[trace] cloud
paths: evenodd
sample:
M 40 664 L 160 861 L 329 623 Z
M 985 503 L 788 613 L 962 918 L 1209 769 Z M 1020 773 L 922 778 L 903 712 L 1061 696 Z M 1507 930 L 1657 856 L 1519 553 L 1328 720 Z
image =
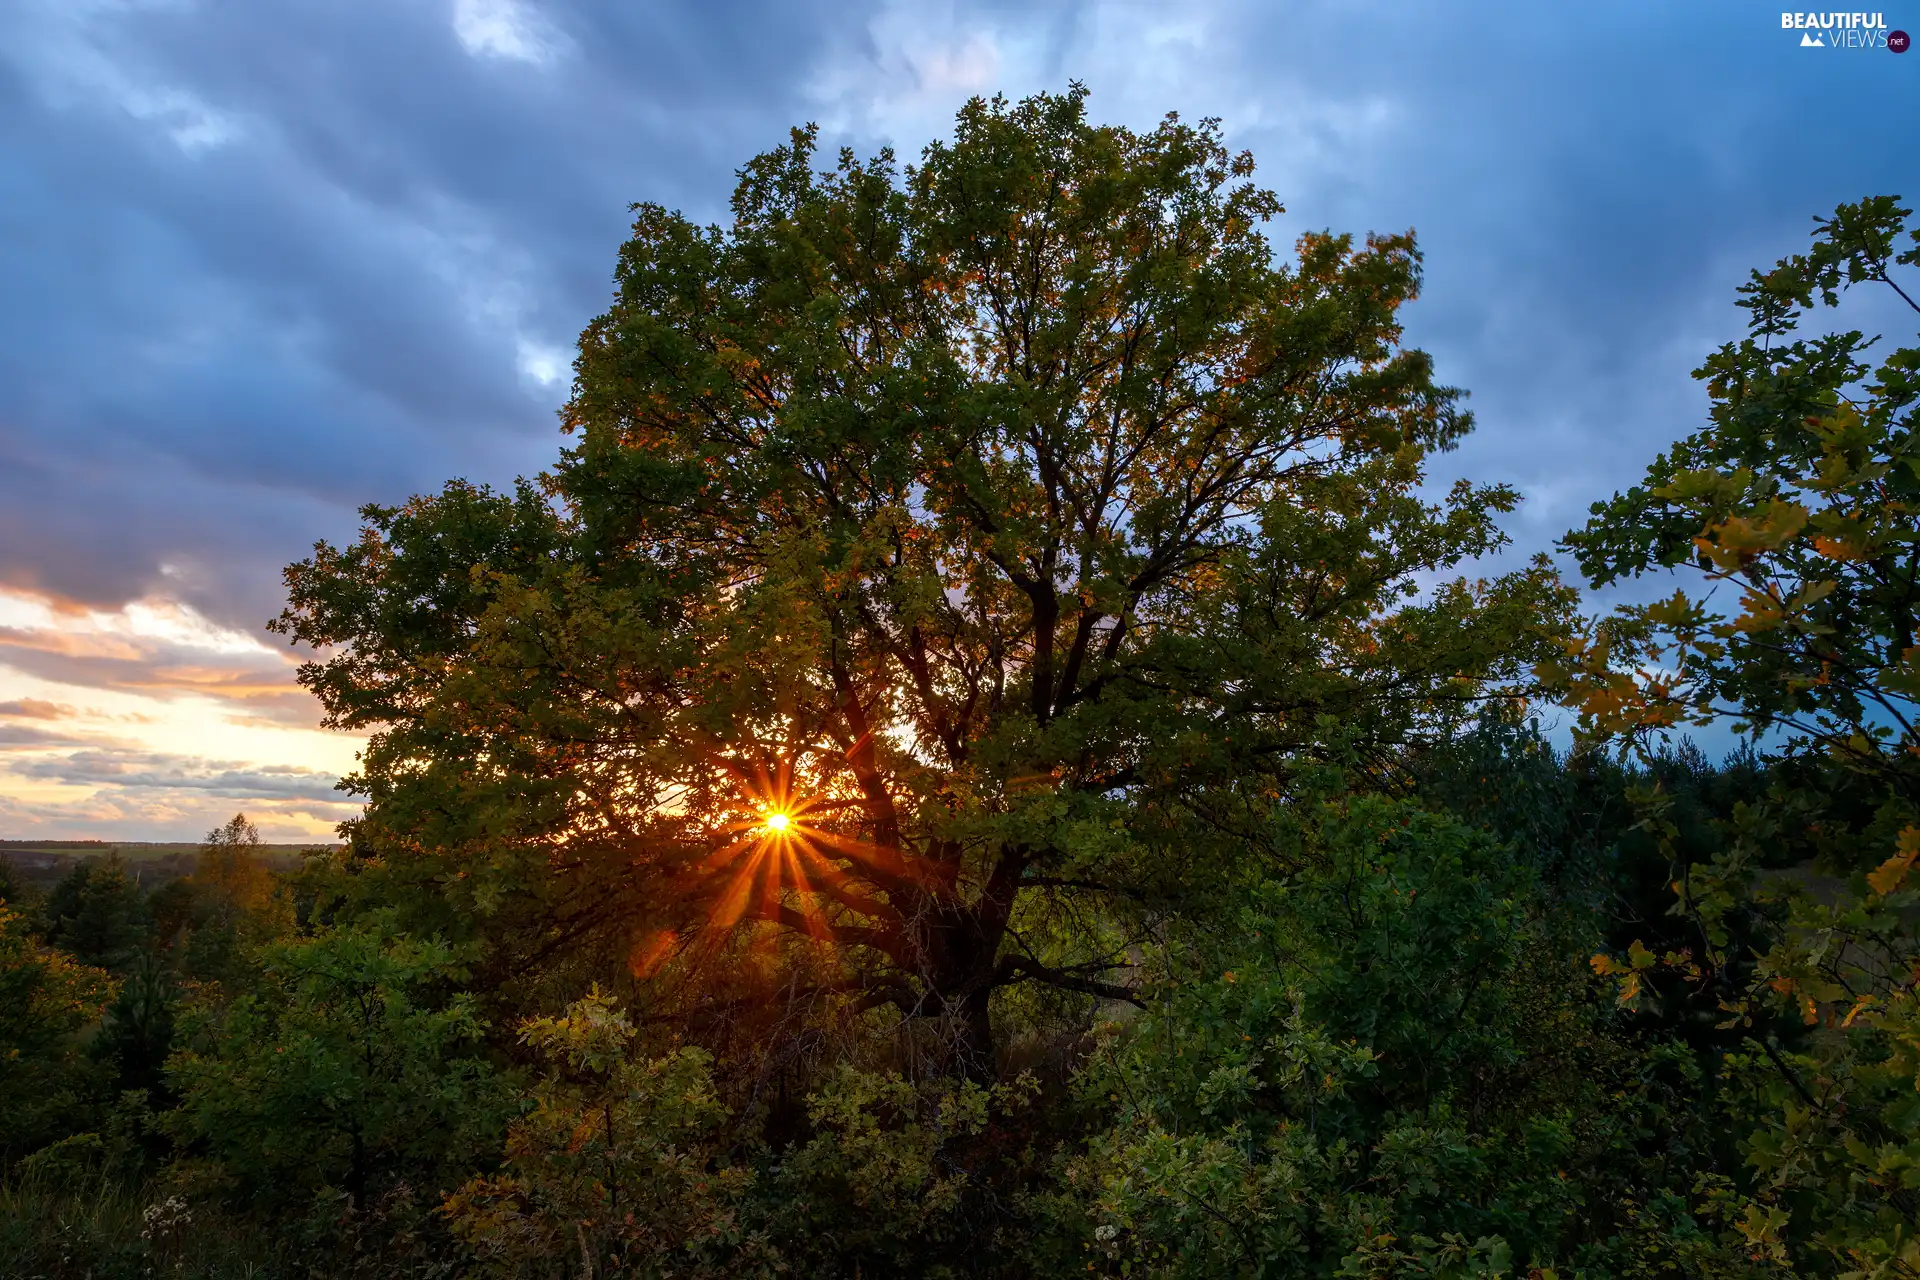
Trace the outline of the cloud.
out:
M 19 726 L 0 725 L 0 827 L 10 835 L 96 834 L 141 839 L 193 839 L 236 811 L 246 812 L 268 832 L 299 838 L 324 834 L 359 812 L 360 802 L 336 790 L 334 774 L 299 766 L 269 765 L 152 750 L 135 745 L 91 744 L 69 737 L 41 733 L 37 741 L 14 742 Z
M 317 707 L 311 696 L 295 684 L 293 660 L 268 653 L 220 661 L 192 647 L 152 640 L 106 641 L 0 628 L 0 663 L 43 679 L 65 684 L 136 693 L 161 698 L 196 696 L 234 703 L 263 715 L 269 708 L 290 715 Z
M 107 606 L 167 594 L 228 625 L 256 628 L 279 609 L 281 569 L 319 538 L 350 538 L 361 503 L 401 500 L 457 474 L 499 483 L 549 462 L 575 334 L 607 301 L 609 270 L 633 200 L 652 198 L 710 213 L 723 208 L 734 166 L 804 113 L 798 83 L 819 40 L 860 8 L 813 0 L 718 13 L 649 6 L 362 0 L 289 6 L 17 0 L 24 18 L 0 46 L 0 179 L 12 224 L 34 228 L 0 244 L 0 583 Z M 740 47 L 736 21 L 767 42 Z
M 1731 293 L 1748 269 L 1803 246 L 1811 215 L 1907 179 L 1912 59 L 1803 52 L 1764 14 L 1731 0 L 1562 7 L 1495 0 L 1465 6 L 1212 0 L 1169 6 L 1138 0 L 749 0 L 724 7 L 545 0 L 357 0 L 269 5 L 186 0 L 10 0 L 0 50 L 0 184 L 11 234 L 0 238 L 0 587 L 63 603 L 45 618 L 0 618 L 0 695 L 168 717 L 207 705 L 262 736 L 314 722 L 287 655 L 258 641 L 283 600 L 282 569 L 320 540 L 351 539 L 361 503 L 397 502 L 455 476 L 499 484 L 551 462 L 575 334 L 603 308 L 632 200 L 655 200 L 706 220 L 724 218 L 736 166 L 809 118 L 823 123 L 827 144 L 917 152 L 968 95 L 1089 84 L 1095 118 L 1149 127 L 1167 111 L 1222 117 L 1231 144 L 1251 148 L 1289 210 L 1272 230 L 1282 248 L 1303 229 L 1419 229 L 1428 288 L 1406 319 L 1447 380 L 1472 389 L 1481 430 L 1435 471 L 1512 481 L 1530 497 L 1510 525 L 1525 550 L 1544 546 L 1702 416 L 1704 396 L 1686 373 L 1739 327 Z M 184 611 L 235 643 L 166 628 L 99 624 L 137 602 Z M 200 818 L 147 795 L 138 811 L 169 831 Z
M 26 719 L 49 720 L 69 719 L 81 714 L 72 706 L 38 699 L 27 698 L 0 701 L 0 719 Z
M 65 746 L 86 743 L 88 739 L 45 729 L 30 725 L 0 723 L 0 751 L 24 748 L 41 749 L 56 746 Z
M 342 817 L 358 805 L 337 793 L 335 776 L 299 766 L 261 766 L 128 748 L 83 749 L 41 759 L 10 762 L 6 768 L 20 777 L 70 786 L 104 786 L 126 791 L 203 791 L 237 801 L 254 800 L 299 801 L 339 808 Z
M 567 50 L 569 42 L 533 7 L 517 0 L 453 0 L 453 29 L 463 48 L 475 57 L 491 57 L 542 65 L 550 63 Z
M 825 111 L 822 124 L 837 132 L 890 133 L 922 141 L 951 123 L 954 108 L 972 95 L 990 95 L 1028 67 L 1036 50 L 1017 30 L 1008 31 L 992 16 L 949 3 L 904 4 L 885 4 L 863 27 L 845 32 L 832 53 L 817 64 L 807 92 Z
M 295 682 L 299 658 L 287 651 L 269 648 L 252 637 L 216 625 L 192 609 L 166 601 L 135 601 L 115 612 L 90 610 L 71 602 L 0 592 L 0 667 L 58 685 L 131 694 L 164 702 L 187 697 L 226 705 L 234 716 L 276 724 L 315 725 L 320 714 L 317 702 Z M 41 699 L 20 699 L 0 704 L 0 717 L 9 714 L 72 718 L 84 714 L 72 706 Z M 141 713 L 120 713 L 117 721 L 140 722 Z
M 128 17 L 183 7 L 165 3 L 104 3 L 99 0 L 20 0 L 12 19 L 11 44 L 18 73 L 31 82 L 44 100 L 69 110 L 83 105 L 110 108 L 164 136 L 188 158 L 242 137 L 243 125 L 236 117 L 214 106 L 192 89 L 169 80 L 138 51 L 115 38 L 119 22 Z
M 576 0 L 362 0 L 270 7 L 163 0 L 15 0 L 0 60 L 0 179 L 16 234 L 0 251 L 0 582 L 104 607 L 159 594 L 251 631 L 279 609 L 281 569 L 319 538 L 350 538 L 360 503 L 399 500 L 456 475 L 498 483 L 551 461 L 574 335 L 604 304 L 629 201 L 652 198 L 707 218 L 723 214 L 735 166 L 808 117 L 857 146 L 924 144 L 968 94 L 1091 84 L 1095 116 L 1148 126 L 1168 109 L 1219 115 L 1290 206 L 1277 238 L 1310 228 L 1419 228 L 1429 255 L 1428 296 L 1408 317 L 1452 379 L 1475 390 L 1484 430 L 1458 461 L 1514 477 L 1545 496 L 1566 471 L 1612 486 L 1699 412 L 1686 369 L 1734 320 L 1728 299 L 1744 268 L 1798 245 L 1810 214 L 1899 178 L 1901 59 L 1816 61 L 1732 0 L 1677 7 L 1638 0 L 1598 11 L 1493 0 L 1462 8 L 1216 0 L 1170 7 L 1131 0 L 1032 3 L 800 0 L 727 6 L 608 6 Z
M 309 813 L 299 804 L 250 801 L 244 807 L 198 793 L 170 796 L 136 796 L 100 791 L 76 800 L 46 801 L 0 793 L 0 829 L 20 838 L 199 842 L 208 831 L 243 811 L 269 842 L 330 842 L 336 837 L 337 817 L 324 812 Z
M 566 377 L 572 363 L 572 351 L 555 345 L 543 344 L 522 338 L 517 342 L 517 367 L 522 375 L 543 387 L 553 387 Z

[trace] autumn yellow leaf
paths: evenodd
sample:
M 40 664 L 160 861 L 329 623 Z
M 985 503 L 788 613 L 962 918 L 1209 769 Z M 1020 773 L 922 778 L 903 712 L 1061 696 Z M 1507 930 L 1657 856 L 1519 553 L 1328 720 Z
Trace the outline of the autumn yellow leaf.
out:
M 1823 536 L 1816 536 L 1813 540 L 1814 549 L 1824 557 L 1835 561 L 1848 562 L 1858 561 L 1865 558 L 1864 552 L 1844 540 Z
M 1868 883 L 1875 893 L 1885 895 L 1894 892 L 1903 883 L 1920 854 L 1920 828 L 1909 825 L 1899 834 L 1895 854 L 1867 875 Z

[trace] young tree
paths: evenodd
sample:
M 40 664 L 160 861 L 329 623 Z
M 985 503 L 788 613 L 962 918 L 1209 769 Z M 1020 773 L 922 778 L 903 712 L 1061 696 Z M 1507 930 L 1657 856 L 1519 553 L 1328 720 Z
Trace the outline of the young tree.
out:
M 191 881 L 207 900 L 214 918 L 231 923 L 246 913 L 259 911 L 271 895 L 271 874 L 259 859 L 260 838 L 257 827 L 242 814 L 236 814 L 229 822 L 210 831 L 199 849 Z
M 179 995 L 175 977 L 158 951 L 142 951 L 123 976 L 118 994 L 106 1008 L 100 1029 L 88 1047 L 91 1056 L 114 1067 L 121 1091 L 138 1090 L 152 1097 L 163 1091 L 163 1068 L 171 1050 Z
M 1250 889 L 1220 929 L 1147 954 L 1150 998 L 1142 1016 L 1104 1028 L 1080 1085 L 1096 1124 L 1038 1205 L 1059 1230 L 1041 1238 L 1054 1255 L 1038 1271 L 1160 1276 L 1493 1276 L 1540 1274 L 1745 1276 L 1745 1249 L 1720 1247 L 1682 1205 L 1712 1163 L 1712 1117 L 1698 1113 L 1700 1067 L 1685 1045 L 1625 1035 L 1627 1015 L 1607 1007 L 1578 951 L 1596 920 L 1567 912 L 1535 877 L 1530 850 L 1411 803 L 1334 791 L 1295 807 L 1291 839 L 1317 847 L 1301 872 Z
M 241 813 L 208 833 L 197 854 L 194 869 L 177 895 L 155 896 L 156 919 L 172 927 L 165 941 L 185 932 L 179 963 L 183 972 L 196 979 L 232 981 L 246 943 L 263 941 L 287 921 L 287 911 L 275 909 L 273 874 L 259 857 L 260 838 L 256 827 Z
M 520 1040 L 538 1054 L 546 1070 L 532 1088 L 527 1112 L 510 1125 L 504 1174 L 473 1179 L 444 1202 L 450 1224 L 484 1274 L 523 1276 L 540 1263 L 576 1253 L 586 1274 L 757 1275 L 753 1255 L 767 1251 L 741 1223 L 741 1201 L 753 1175 L 725 1161 L 725 1109 L 715 1093 L 707 1054 L 690 1047 L 650 1060 L 634 1054 L 635 1028 L 613 1001 L 597 990 L 570 1005 L 562 1017 L 530 1019 L 521 1028 Z
M 1895 197 L 1872 197 L 1818 221 L 1811 252 L 1786 258 L 1742 288 L 1752 336 L 1718 350 L 1698 372 L 1713 396 L 1712 423 L 1654 462 L 1643 485 L 1594 507 L 1594 520 L 1566 540 L 1596 586 L 1694 562 L 1712 589 L 1616 612 L 1542 670 L 1580 710 L 1587 731 L 1633 743 L 1672 726 L 1732 719 L 1776 756 L 1778 785 L 1764 803 L 1738 806 L 1724 857 L 1679 870 L 1677 911 L 1698 930 L 1694 949 L 1660 956 L 1636 943 L 1628 958 L 1596 962 L 1619 973 L 1630 996 L 1660 963 L 1704 981 L 1745 1043 L 1726 1065 L 1746 1101 L 1734 1116 L 1755 1174 L 1745 1229 L 1756 1254 L 1824 1273 L 1920 1276 L 1920 1092 L 1920 934 L 1914 927 L 1920 899 L 1920 604 L 1920 347 L 1895 348 L 1870 364 L 1871 340 L 1858 331 L 1796 337 L 1801 311 L 1865 284 L 1919 314 L 1920 236 Z M 1745 946 L 1731 922 L 1760 915 L 1778 926 L 1758 947 Z M 1673 834 L 1664 813 L 1652 825 Z
M 454 947 L 437 938 L 418 940 L 395 934 L 388 922 L 375 916 L 354 927 L 266 945 L 256 959 L 262 975 L 257 985 L 228 1004 L 198 1003 L 182 1012 L 179 1047 L 167 1064 L 168 1082 L 182 1101 L 170 1118 L 177 1135 L 205 1154 L 236 1197 L 283 1205 L 329 1185 L 346 1191 L 357 1209 L 382 1180 L 403 1177 L 450 1182 L 504 1119 L 495 1076 L 473 1047 L 484 1031 L 468 996 L 449 989 L 466 974 Z
M 24 910 L 31 906 L 37 906 L 40 897 L 9 857 L 0 856 L 0 902 L 12 903 L 16 910 Z
M 48 940 L 86 964 L 121 970 L 131 965 L 150 937 L 150 920 L 142 892 L 116 851 L 103 861 L 80 864 L 52 890 L 46 908 Z
M 1411 236 L 1303 235 L 1295 261 L 1277 261 L 1263 228 L 1282 209 L 1208 121 L 1137 132 L 1090 124 L 1080 91 L 966 105 L 953 138 L 903 170 L 889 153 L 817 169 L 812 129 L 743 168 L 728 230 L 641 205 L 619 265 L 615 304 L 584 332 L 565 424 L 579 439 L 544 483 L 505 497 L 459 483 L 400 509 L 369 508 L 362 540 L 292 567 L 284 633 L 334 652 L 303 673 L 337 727 L 374 729 L 357 784 L 371 803 L 352 833 L 360 857 L 451 892 L 532 942 L 518 962 L 598 939 L 634 946 L 635 969 L 690 963 L 744 924 L 812 941 L 826 955 L 810 988 L 948 1020 L 963 1066 L 988 1069 L 994 993 L 1027 982 L 1098 997 L 1127 997 L 1127 947 L 1140 925 L 1261 847 L 1264 818 L 1302 762 L 1343 751 L 1387 771 L 1396 750 L 1521 672 L 1567 599 L 1545 564 L 1490 582 L 1444 581 L 1446 571 L 1499 545 L 1511 490 L 1460 484 L 1438 505 L 1419 497 L 1426 455 L 1454 444 L 1470 423 L 1424 353 L 1401 346 L 1398 309 L 1417 294 L 1420 261 Z
M 24 917 L 0 901 L 0 1096 L 8 1101 L 0 1109 L 0 1167 L 53 1138 L 64 1136 L 60 1129 L 78 1113 L 89 1091 L 85 1063 L 76 1040 L 77 1033 L 98 1018 L 114 994 L 114 981 L 104 970 L 75 963 L 68 955 L 39 943 L 28 931 Z

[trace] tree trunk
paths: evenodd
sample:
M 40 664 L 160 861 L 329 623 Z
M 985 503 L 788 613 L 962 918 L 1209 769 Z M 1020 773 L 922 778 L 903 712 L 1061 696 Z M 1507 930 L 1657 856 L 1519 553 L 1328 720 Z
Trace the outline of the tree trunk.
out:
M 994 918 L 994 902 L 987 898 L 973 903 L 942 903 L 920 943 L 929 961 L 923 979 L 939 1003 L 938 1014 L 945 1020 L 950 1054 L 948 1068 L 968 1079 L 985 1082 L 995 1078 L 997 1067 L 989 1004 L 995 987 L 998 945 L 1004 926 Z
M 350 1132 L 351 1145 L 348 1178 L 348 1191 L 352 1208 L 358 1213 L 365 1211 L 368 1180 L 368 1161 L 365 1141 L 360 1127 L 356 1122 Z
M 997 1076 L 997 1067 L 993 1034 L 990 1017 L 991 985 L 982 983 L 960 997 L 955 1014 L 955 1042 L 956 1064 L 964 1078 L 982 1083 L 991 1083 Z

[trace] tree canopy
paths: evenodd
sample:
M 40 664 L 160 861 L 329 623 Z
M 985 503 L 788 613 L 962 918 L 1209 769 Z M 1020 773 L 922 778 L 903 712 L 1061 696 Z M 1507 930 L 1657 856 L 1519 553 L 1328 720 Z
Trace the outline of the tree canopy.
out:
M 1275 255 L 1265 230 L 1282 209 L 1210 120 L 1137 132 L 1089 123 L 1080 92 L 971 103 L 916 165 L 846 152 L 822 169 L 810 128 L 744 167 L 725 229 L 639 205 L 611 308 L 583 333 L 565 425 L 576 439 L 549 475 L 508 497 L 461 484 L 398 509 L 371 508 L 361 541 L 293 567 L 284 632 L 334 653 L 303 673 L 336 725 L 377 731 L 356 784 L 370 799 L 355 845 L 534 911 L 540 946 L 631 946 L 637 969 L 689 965 L 759 925 L 823 945 L 808 990 L 950 1021 L 964 1056 L 983 1062 L 993 993 L 1019 983 L 1125 998 L 1126 950 L 1152 912 L 1242 858 L 1301 764 L 1344 752 L 1378 771 L 1445 717 L 1510 690 L 1570 600 L 1543 564 L 1488 582 L 1448 581 L 1447 570 L 1498 547 L 1511 490 L 1461 483 L 1437 503 L 1423 497 L 1423 463 L 1471 425 L 1426 354 L 1402 345 L 1398 310 L 1417 295 L 1420 259 L 1411 235 L 1304 234 L 1291 261 Z
M 1747 1159 L 1763 1175 L 1747 1218 L 1754 1247 L 1777 1260 L 1849 1259 L 1859 1274 L 1920 1274 L 1920 955 L 1913 870 L 1920 853 L 1920 587 L 1920 346 L 1898 346 L 1869 361 L 1878 340 L 1855 329 L 1801 337 L 1803 311 L 1837 306 L 1848 288 L 1875 287 L 1915 316 L 1920 232 L 1896 197 L 1846 204 L 1816 223 L 1813 247 L 1754 274 L 1741 292 L 1751 334 L 1722 347 L 1696 372 L 1712 394 L 1711 422 L 1653 462 L 1642 485 L 1593 507 L 1594 520 L 1565 540 L 1596 585 L 1692 564 L 1709 586 L 1605 617 L 1543 668 L 1595 736 L 1632 746 L 1671 726 L 1732 720 L 1779 758 L 1768 793 L 1738 807 L 1717 856 L 1691 865 L 1676 857 L 1674 911 L 1691 929 L 1690 945 L 1657 953 L 1636 940 L 1625 957 L 1597 957 L 1630 1002 L 1676 976 L 1705 991 L 1740 1041 L 1725 1070 L 1749 1091 Z M 1672 843 L 1668 796 L 1648 795 L 1648 824 Z

